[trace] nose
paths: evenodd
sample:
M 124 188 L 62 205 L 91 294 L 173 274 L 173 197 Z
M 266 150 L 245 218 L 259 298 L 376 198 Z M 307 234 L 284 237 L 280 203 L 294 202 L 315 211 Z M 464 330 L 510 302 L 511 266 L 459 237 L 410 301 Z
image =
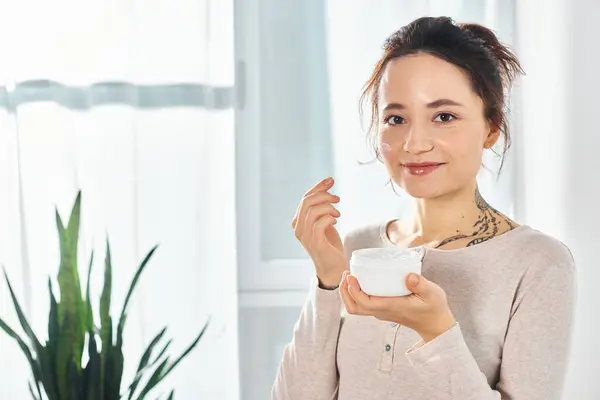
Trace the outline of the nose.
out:
M 409 127 L 403 148 L 405 152 L 414 155 L 418 155 L 429 152 L 433 149 L 433 143 L 426 128 L 417 124 L 413 124 Z

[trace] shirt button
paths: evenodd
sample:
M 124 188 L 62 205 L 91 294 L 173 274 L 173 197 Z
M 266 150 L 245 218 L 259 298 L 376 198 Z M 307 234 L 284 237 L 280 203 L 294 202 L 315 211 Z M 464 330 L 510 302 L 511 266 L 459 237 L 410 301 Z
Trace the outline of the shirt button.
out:
M 385 348 L 386 352 L 388 352 L 392 349 L 391 348 L 390 344 L 386 344 Z

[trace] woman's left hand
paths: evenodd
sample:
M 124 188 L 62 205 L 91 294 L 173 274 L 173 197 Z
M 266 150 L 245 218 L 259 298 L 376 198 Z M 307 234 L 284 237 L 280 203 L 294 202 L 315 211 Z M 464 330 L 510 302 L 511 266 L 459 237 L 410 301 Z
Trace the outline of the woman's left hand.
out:
M 340 293 L 346 309 L 349 314 L 368 316 L 373 316 L 381 320 L 393 322 L 409 327 L 419 334 L 425 343 L 429 342 L 456 325 L 456 321 L 447 303 L 446 294 L 441 287 L 418 274 L 410 274 L 406 280 L 406 286 L 413 293 L 406 296 L 388 297 L 369 296 L 361 290 L 357 279 L 345 270 L 340 285 Z

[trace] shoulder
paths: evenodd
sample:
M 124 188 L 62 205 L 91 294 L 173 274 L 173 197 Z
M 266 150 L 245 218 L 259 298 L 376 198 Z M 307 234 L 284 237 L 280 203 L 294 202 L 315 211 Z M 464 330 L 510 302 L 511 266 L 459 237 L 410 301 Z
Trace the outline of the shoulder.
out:
M 568 287 L 572 287 L 575 283 L 576 268 L 574 258 L 568 246 L 556 238 L 530 227 L 525 226 L 520 228 L 522 231 L 519 235 L 515 235 L 513 244 L 516 248 L 515 255 L 517 260 L 524 264 L 523 274 L 521 282 L 522 290 L 529 286 L 539 286 Z
M 513 245 L 517 247 L 519 256 L 530 263 L 550 265 L 560 265 L 567 268 L 574 268 L 574 258 L 568 246 L 561 241 L 554 237 L 528 226 L 522 226 L 520 235 L 515 235 L 515 242 Z
M 380 222 L 378 223 L 373 223 L 364 225 L 351 229 L 344 235 L 343 244 L 345 253 L 348 258 L 350 257 L 353 251 L 364 248 L 384 247 L 386 245 L 385 238 L 385 227 L 387 226 L 387 222 Z

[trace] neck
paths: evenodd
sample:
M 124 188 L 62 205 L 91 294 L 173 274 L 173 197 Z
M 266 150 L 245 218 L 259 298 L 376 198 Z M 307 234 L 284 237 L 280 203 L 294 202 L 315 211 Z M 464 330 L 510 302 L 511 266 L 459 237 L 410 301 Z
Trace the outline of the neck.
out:
M 491 211 L 495 211 L 482 199 L 475 181 L 473 184 L 458 191 L 441 197 L 417 200 L 414 220 L 409 228 L 415 236 L 420 237 L 420 240 L 427 244 L 434 243 L 440 243 L 449 238 L 459 235 L 472 235 L 476 232 L 486 229 L 483 225 L 485 225 L 486 215 Z

